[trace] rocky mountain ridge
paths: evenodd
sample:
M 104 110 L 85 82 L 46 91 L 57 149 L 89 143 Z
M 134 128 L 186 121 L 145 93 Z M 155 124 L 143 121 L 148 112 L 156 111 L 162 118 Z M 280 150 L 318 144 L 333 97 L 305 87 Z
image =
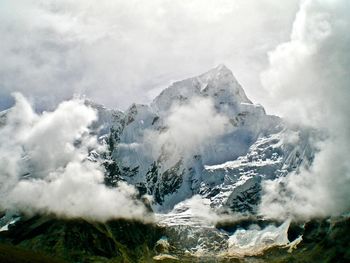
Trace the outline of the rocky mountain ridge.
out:
M 67 219 L 49 215 L 38 215 L 32 216 L 4 214 L 0 216 L 0 242 L 9 244 L 0 246 L 2 252 L 27 255 L 36 261 L 39 256 L 28 251 L 44 252 L 48 256 L 58 256 L 70 262 L 149 262 L 191 262 L 199 260 L 203 262 L 249 262 L 254 260 L 283 262 L 287 259 L 299 261 L 306 255 L 308 262 L 315 262 L 320 244 L 325 247 L 334 243 L 333 232 L 340 236 L 340 229 L 348 230 L 348 218 L 343 218 L 331 225 L 327 219 L 311 223 L 267 220 L 258 215 L 263 181 L 274 180 L 311 165 L 317 150 L 314 140 L 319 136 L 318 132 L 310 128 L 290 125 L 277 116 L 268 115 L 262 106 L 254 104 L 249 100 L 230 70 L 221 65 L 199 76 L 176 82 L 157 96 L 150 105 L 133 104 L 125 112 L 108 108 L 86 99 L 85 104 L 96 110 L 99 119 L 91 125 L 91 133 L 98 136 L 98 141 L 106 146 L 104 153 L 91 148 L 88 160 L 101 162 L 105 168 L 105 184 L 112 188 L 124 181 L 138 188 L 138 196 L 154 214 L 154 223 L 148 223 L 123 219 L 112 220 L 104 223 L 91 221 L 81 218 Z M 332 247 L 328 263 L 339 256 L 349 258 L 344 249 L 347 239 L 343 238 L 340 245 Z M 0 114 L 0 125 L 6 124 L 6 111 Z M 294 253 L 289 253 L 297 246 L 302 247 Z
M 229 69 L 223 65 L 219 66 L 199 76 L 176 82 L 159 94 L 150 105 L 133 104 L 124 112 L 108 109 L 93 103 L 88 104 L 98 111 L 99 120 L 95 125 L 97 133 L 110 145 L 110 158 L 115 164 L 111 175 L 136 186 L 142 193 L 152 196 L 153 201 L 152 206 L 155 211 L 162 212 L 169 211 L 177 204 L 195 195 L 199 195 L 203 198 L 209 200 L 212 207 L 241 212 L 256 212 L 256 207 L 259 202 L 261 180 L 276 179 L 311 163 L 316 149 L 310 141 L 316 131 L 310 129 L 288 125 L 281 118 L 267 114 L 262 106 L 254 104 L 248 99 L 243 89 Z M 164 135 L 172 132 L 169 121 L 176 112 L 184 110 L 193 111 L 194 119 L 206 119 L 191 106 L 197 100 L 211 101 L 206 107 L 213 107 L 214 114 L 227 120 L 222 132 L 205 140 L 188 154 L 183 152 L 177 153 L 178 138 L 163 140 Z M 152 145 L 161 143 L 156 150 Z M 211 128 L 209 123 L 203 130 Z

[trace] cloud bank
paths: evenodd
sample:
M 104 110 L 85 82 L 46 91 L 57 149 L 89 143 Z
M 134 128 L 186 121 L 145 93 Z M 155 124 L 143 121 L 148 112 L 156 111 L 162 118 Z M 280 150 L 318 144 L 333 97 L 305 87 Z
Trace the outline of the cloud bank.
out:
M 310 170 L 305 170 L 298 174 L 293 174 L 277 181 L 267 182 L 264 186 L 265 193 L 262 198 L 261 213 L 269 217 L 282 218 L 290 216 L 300 218 L 308 218 L 318 216 L 334 215 L 349 211 L 350 207 L 350 168 L 349 164 L 350 150 L 350 91 L 349 87 L 350 83 L 350 37 L 348 33 L 350 26 L 350 2 L 345 0 L 303 0 L 294 23 L 290 41 L 282 44 L 269 54 L 270 67 L 261 75 L 265 89 L 270 90 L 272 98 L 277 102 L 278 111 L 291 120 L 310 125 L 326 132 L 329 138 L 319 146 L 321 150 L 317 155 Z
M 45 112 L 40 115 L 36 114 L 29 103 L 20 93 L 15 94 L 16 105 L 7 112 L 5 125 L 0 127 L 0 208 L 28 213 L 53 213 L 59 216 L 68 217 L 82 217 L 93 220 L 103 221 L 114 218 L 135 218 L 142 219 L 146 214 L 144 207 L 141 203 L 135 200 L 136 190 L 131 186 L 121 182 L 116 188 L 108 188 L 103 184 L 104 170 L 98 162 L 92 162 L 86 159 L 90 147 L 99 148 L 95 138 L 89 135 L 89 126 L 97 117 L 95 111 L 79 100 L 64 101 L 53 112 Z
M 146 143 L 150 143 L 151 151 L 156 160 L 161 155 L 171 166 L 183 158 L 183 161 L 192 159 L 195 154 L 200 152 L 213 142 L 214 144 L 214 139 L 228 132 L 231 126 L 228 117 L 222 114 L 217 113 L 212 99 L 195 97 L 188 102 L 188 103 L 181 105 L 176 104 L 172 106 L 168 115 L 165 119 L 164 124 L 165 130 L 160 132 L 151 130 L 146 132 L 144 140 Z
M 208 70 L 220 63 L 224 63 L 232 69 L 253 100 L 260 99 L 263 94 L 259 84 L 258 74 L 266 64 L 266 52 L 282 41 L 287 39 L 290 25 L 297 9 L 297 0 L 284 1 L 274 0 L 194 0 L 190 1 L 154 0 L 149 1 L 131 0 L 127 1 L 117 0 L 113 1 L 107 0 L 96 1 L 88 0 L 49 0 L 45 1 L 27 0 L 1 0 L 0 5 L 0 32 L 1 36 L 0 51 L 0 109 L 6 108 L 12 101 L 10 93 L 18 91 L 31 98 L 39 108 L 50 107 L 65 99 L 71 98 L 74 93 L 83 94 L 106 106 L 126 109 L 132 102 L 147 103 L 171 80 L 183 79 Z

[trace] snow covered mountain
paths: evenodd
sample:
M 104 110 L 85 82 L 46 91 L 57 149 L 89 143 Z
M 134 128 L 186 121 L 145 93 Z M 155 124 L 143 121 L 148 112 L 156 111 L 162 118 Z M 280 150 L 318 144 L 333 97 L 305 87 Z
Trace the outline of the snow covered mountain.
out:
M 85 100 L 85 104 L 96 110 L 98 119 L 90 127 L 93 135 L 97 135 L 100 143 L 106 145 L 105 151 L 91 147 L 88 160 L 101 162 L 106 169 L 105 184 L 111 187 L 117 186 L 120 181 L 125 181 L 138 189 L 139 195 L 131 196 L 143 200 L 148 209 L 152 209 L 156 224 L 150 228 L 144 228 L 137 225 L 130 227 L 131 220 L 111 223 L 125 227 L 126 239 L 129 240 L 129 230 L 133 239 L 134 231 L 142 238 L 148 230 L 154 233 L 145 239 L 141 238 L 135 245 L 142 245 L 147 242 L 146 250 L 153 249 L 160 258 L 165 254 L 190 257 L 188 262 L 193 262 L 192 257 L 209 257 L 206 262 L 213 262 L 212 257 L 255 255 L 274 246 L 293 245 L 296 237 L 290 238 L 288 233 L 293 230 L 289 219 L 282 223 L 262 218 L 257 214 L 262 192 L 262 183 L 266 180 L 273 180 L 287 175 L 311 164 L 317 151 L 315 141 L 320 133 L 310 128 L 291 125 L 279 117 L 266 114 L 265 109 L 260 105 L 255 104 L 248 99 L 243 89 L 229 69 L 222 64 L 215 68 L 201 75 L 173 83 L 170 87 L 162 91 L 149 105 L 133 104 L 125 112 L 114 109 L 109 109 L 90 100 Z M 40 223 L 46 224 L 48 219 L 54 225 L 71 232 L 67 225 L 72 223 L 43 217 L 29 219 L 16 215 L 4 213 L 0 221 L 0 235 L 9 231 L 16 237 L 17 230 L 41 227 Z M 94 235 L 96 229 L 110 229 L 109 223 L 104 226 L 73 220 L 73 225 L 77 225 L 88 235 Z M 7 112 L 1 112 L 0 117 L 0 126 L 6 124 Z M 85 238 L 73 238 L 85 244 Z M 107 251 L 107 256 L 115 256 L 114 252 Z M 51 228 L 46 235 L 52 236 Z M 104 256 L 106 247 L 101 247 Z M 42 245 L 48 243 L 43 239 Z
M 95 125 L 95 130 L 109 145 L 109 164 L 108 168 L 111 181 L 123 180 L 138 187 L 140 193 L 152 196 L 152 208 L 158 212 L 170 211 L 176 205 L 188 198 L 198 195 L 209 202 L 210 206 L 223 211 L 256 212 L 256 207 L 259 201 L 262 180 L 278 178 L 298 169 L 302 166 L 307 166 L 312 162 L 315 150 L 310 141 L 312 130 L 305 128 L 288 126 L 281 118 L 267 114 L 262 106 L 252 103 L 247 97 L 243 89 L 229 69 L 223 65 L 219 66 L 201 75 L 176 82 L 159 94 L 150 105 L 133 104 L 124 112 L 107 109 L 91 102 L 87 102 L 98 111 L 99 121 Z

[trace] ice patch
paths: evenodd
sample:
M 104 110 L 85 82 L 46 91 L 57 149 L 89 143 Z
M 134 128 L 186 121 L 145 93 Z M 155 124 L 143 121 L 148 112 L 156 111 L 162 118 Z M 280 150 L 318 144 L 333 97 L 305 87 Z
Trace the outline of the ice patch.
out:
M 237 230 L 233 235 L 229 237 L 228 242 L 228 255 L 243 256 L 256 255 L 261 253 L 268 248 L 275 246 L 280 246 L 287 245 L 289 242 L 287 234 L 288 229 L 290 224 L 290 220 L 287 220 L 281 225 L 277 227 L 273 225 L 270 225 L 263 229 L 256 225 L 252 225 L 249 230 L 241 229 Z
M 17 222 L 20 218 L 21 217 L 17 217 L 13 219 L 5 225 L 0 228 L 0 232 L 7 231 L 9 230 L 9 226 Z

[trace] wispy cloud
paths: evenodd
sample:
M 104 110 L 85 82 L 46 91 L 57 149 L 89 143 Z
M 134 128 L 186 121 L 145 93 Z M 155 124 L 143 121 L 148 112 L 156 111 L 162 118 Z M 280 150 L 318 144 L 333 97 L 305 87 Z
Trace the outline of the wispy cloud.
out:
M 88 127 L 97 118 L 94 110 L 86 106 L 82 101 L 74 100 L 62 102 L 53 112 L 45 112 L 39 115 L 35 113 L 26 99 L 20 94 L 15 94 L 16 104 L 7 114 L 6 124 L 0 128 L 0 208 L 28 213 L 51 213 L 65 217 L 83 217 L 89 219 L 103 221 L 114 218 L 132 218 L 143 219 L 146 214 L 143 204 L 135 199 L 136 191 L 134 187 L 122 182 L 115 188 L 107 188 L 104 184 L 104 171 L 101 164 L 87 160 L 88 148 L 92 147 L 99 148 L 94 137 L 89 135 Z
M 350 150 L 350 108 L 349 104 L 350 96 L 349 84 L 350 80 L 350 55 L 349 51 L 350 39 L 348 32 L 350 25 L 350 2 L 345 0 L 304 0 L 301 5 L 294 23 L 290 41 L 282 44 L 269 54 L 270 66 L 262 75 L 262 80 L 265 88 L 271 91 L 272 98 L 276 101 L 277 110 L 290 120 L 299 122 L 313 126 L 327 133 L 329 138 L 319 146 L 321 150 L 317 155 L 310 170 L 305 170 L 298 174 L 292 174 L 282 179 L 272 182 L 267 182 L 264 187 L 265 193 L 262 200 L 261 212 L 270 217 L 284 217 L 291 216 L 305 218 L 338 214 L 350 210 L 350 168 L 349 164 Z
M 212 100 L 208 98 L 193 97 L 188 103 L 182 105 L 174 104 L 165 118 L 164 123 L 165 131 L 158 131 L 152 130 L 146 131 L 144 140 L 146 144 L 146 148 L 151 148 L 151 152 L 156 160 L 161 155 L 169 165 L 173 165 L 177 162 L 182 159 L 183 161 L 192 159 L 194 155 L 199 153 L 219 137 L 230 131 L 230 127 L 229 118 L 223 114 L 217 113 Z

